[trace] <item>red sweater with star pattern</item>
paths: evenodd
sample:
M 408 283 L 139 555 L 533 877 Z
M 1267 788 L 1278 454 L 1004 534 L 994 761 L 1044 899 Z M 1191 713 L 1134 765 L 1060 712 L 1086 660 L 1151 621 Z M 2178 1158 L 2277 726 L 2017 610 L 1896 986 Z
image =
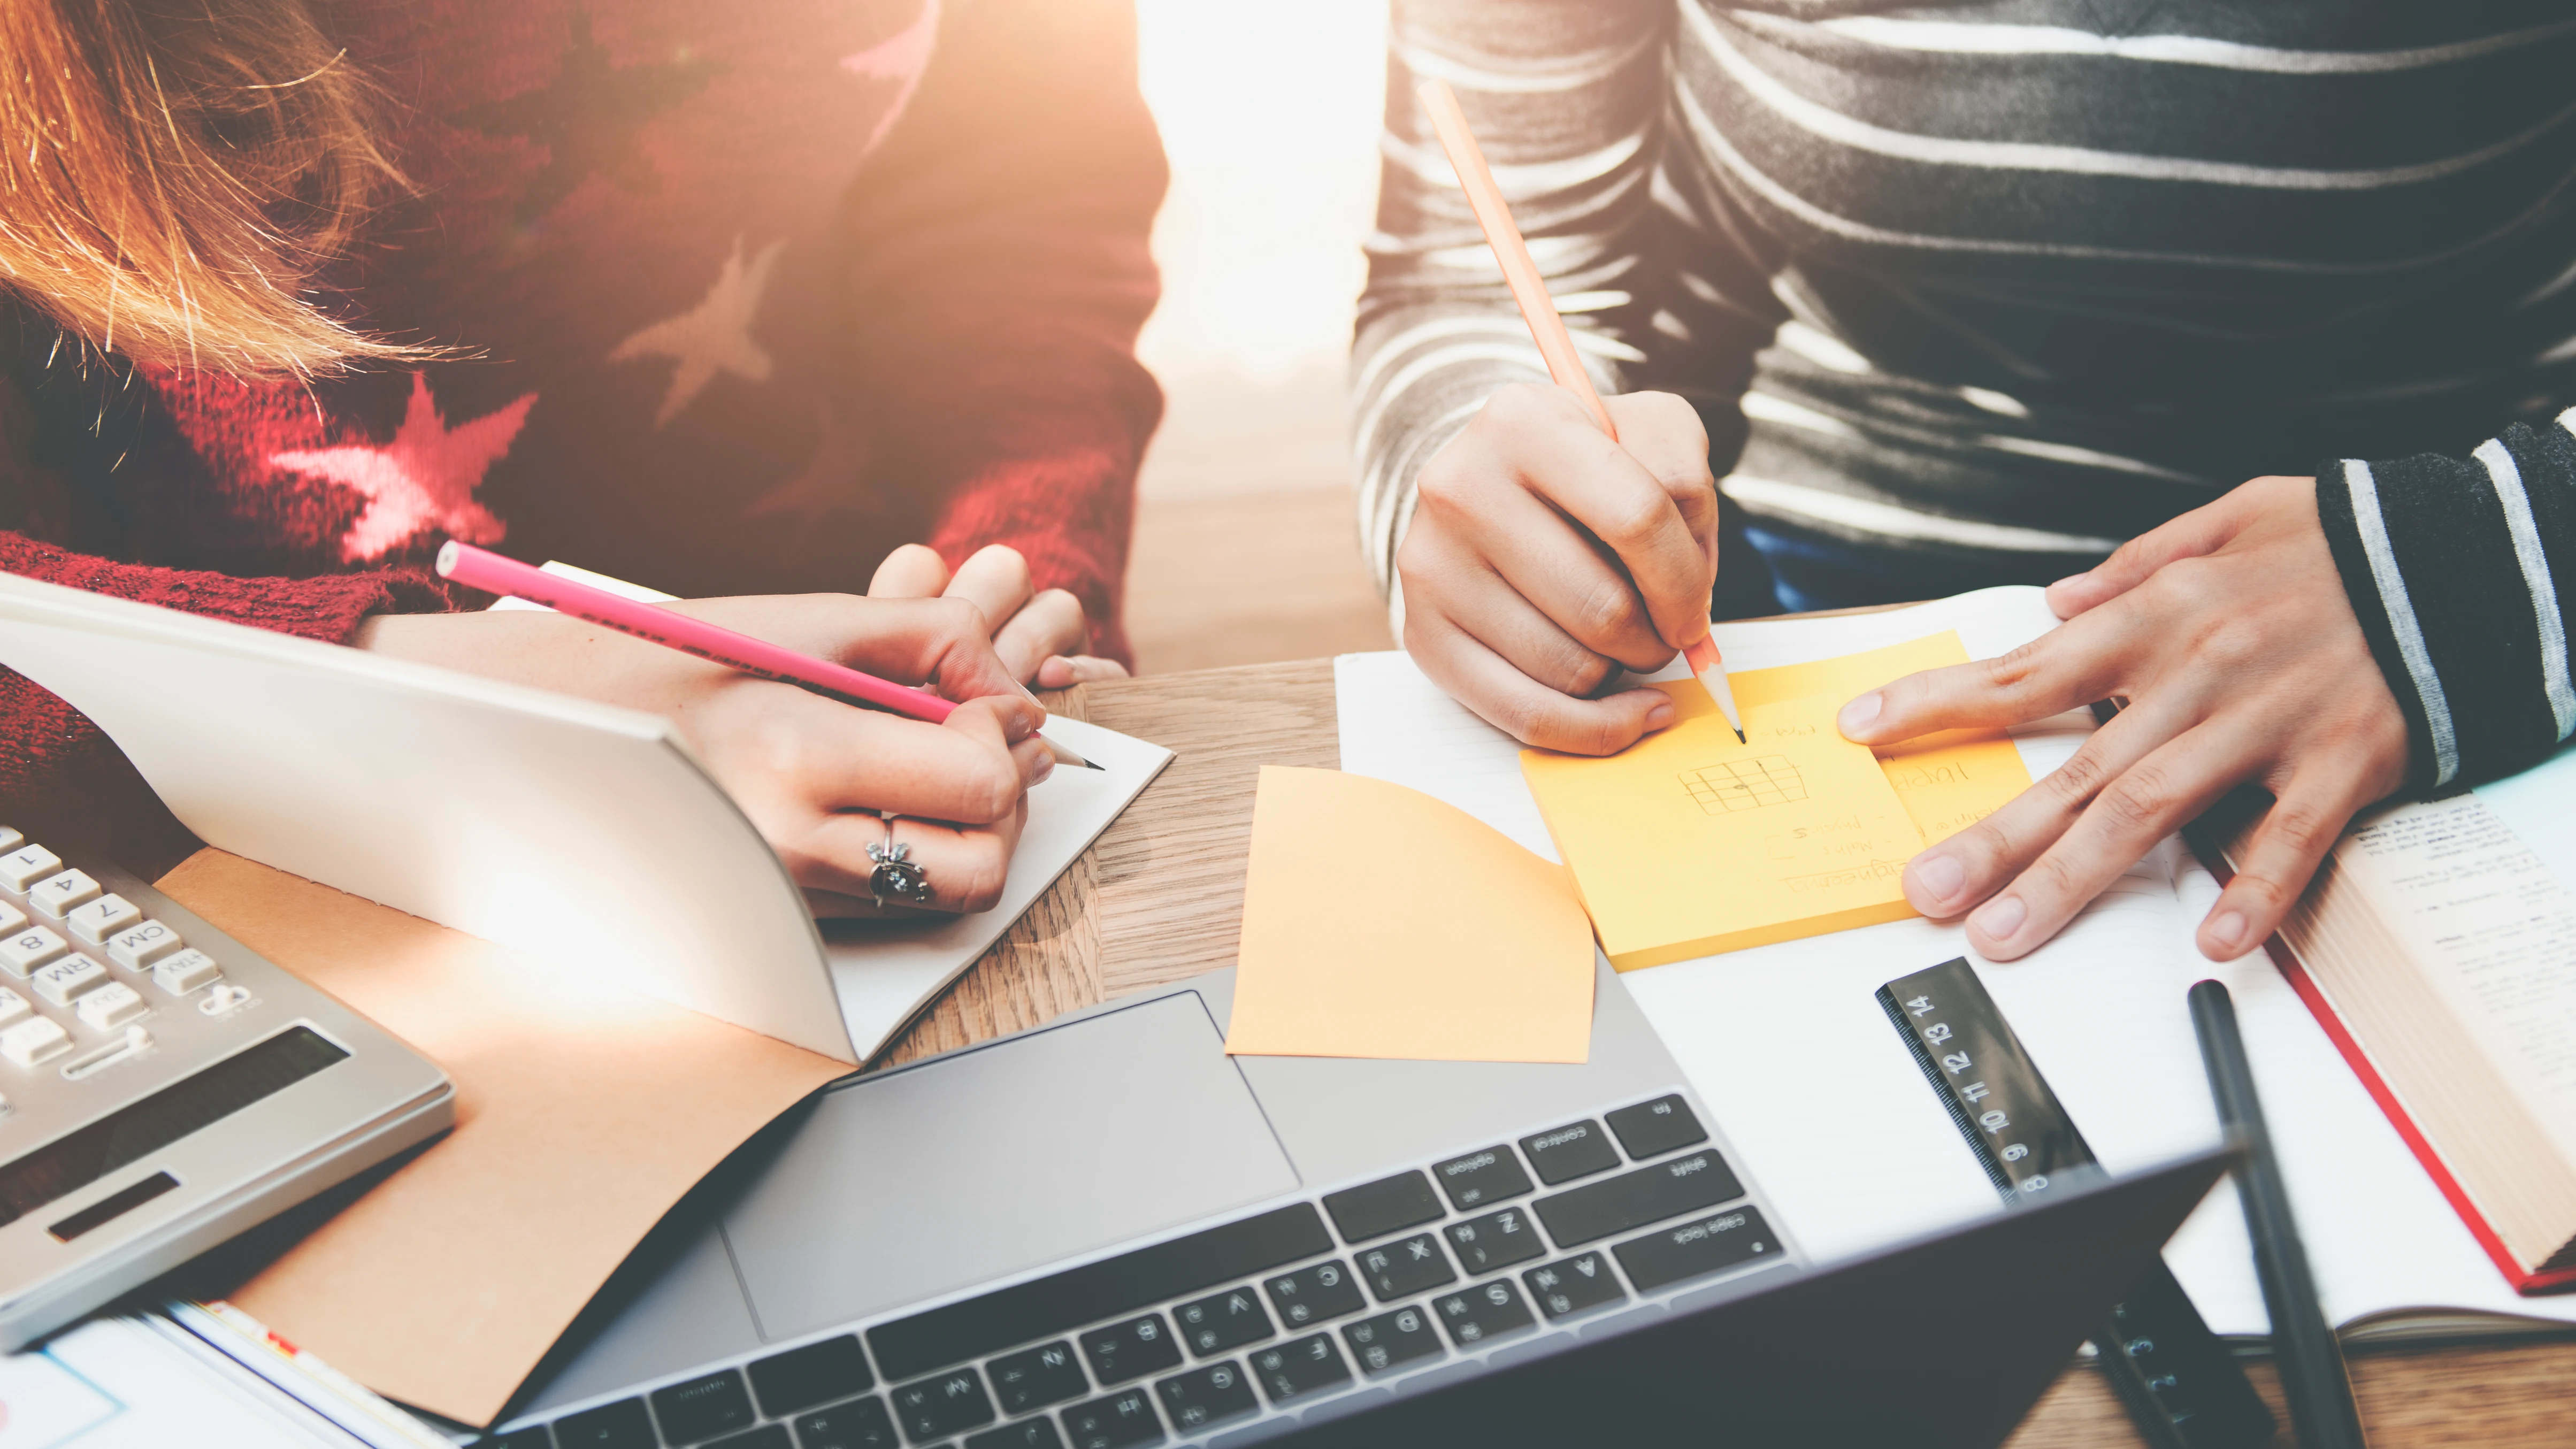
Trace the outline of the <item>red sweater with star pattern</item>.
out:
M 1093 651 L 1126 658 L 1118 614 L 1136 467 L 1161 403 L 1132 346 L 1157 291 L 1146 239 L 1167 173 L 1136 83 L 1131 0 L 328 0 L 313 11 L 387 96 L 393 156 L 415 187 L 382 210 L 329 282 L 345 314 L 384 335 L 448 347 L 456 360 L 301 384 L 98 363 L 22 305 L 0 302 L 0 569 L 323 639 L 344 640 L 367 613 L 455 606 L 422 564 L 451 536 L 535 561 L 559 558 L 685 595 L 860 590 L 891 547 L 926 540 L 953 563 L 996 541 L 1025 553 L 1039 586 L 1072 589 L 1094 621 Z M 0 808 L 41 818 L 115 756 L 86 721 L 16 674 L 0 673 Z

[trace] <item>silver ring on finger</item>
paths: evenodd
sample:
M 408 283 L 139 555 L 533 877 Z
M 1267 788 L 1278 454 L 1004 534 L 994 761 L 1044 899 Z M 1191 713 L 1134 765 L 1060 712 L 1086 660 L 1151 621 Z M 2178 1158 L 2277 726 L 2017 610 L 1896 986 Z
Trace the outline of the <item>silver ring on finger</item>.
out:
M 926 907 L 932 903 L 933 894 L 922 865 L 911 858 L 909 846 L 894 839 L 897 816 L 885 815 L 886 837 L 883 842 L 869 844 L 867 853 L 876 866 L 869 877 L 869 888 L 875 904 L 882 910 L 890 899 L 909 905 Z

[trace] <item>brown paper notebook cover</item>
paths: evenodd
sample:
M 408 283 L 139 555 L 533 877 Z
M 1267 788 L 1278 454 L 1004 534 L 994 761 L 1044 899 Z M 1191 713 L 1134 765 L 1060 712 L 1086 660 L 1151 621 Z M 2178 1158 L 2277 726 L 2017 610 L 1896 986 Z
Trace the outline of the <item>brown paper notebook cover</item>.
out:
M 388 1396 L 472 1425 L 488 1424 L 584 1304 L 660 1216 L 728 1153 L 816 1087 L 848 1072 L 843 1064 L 650 998 L 604 986 L 454 931 L 222 852 L 201 850 L 157 883 L 170 896 L 260 954 L 391 1030 L 446 1071 L 457 1087 L 457 1128 L 327 1220 L 229 1295 L 284 1338 Z

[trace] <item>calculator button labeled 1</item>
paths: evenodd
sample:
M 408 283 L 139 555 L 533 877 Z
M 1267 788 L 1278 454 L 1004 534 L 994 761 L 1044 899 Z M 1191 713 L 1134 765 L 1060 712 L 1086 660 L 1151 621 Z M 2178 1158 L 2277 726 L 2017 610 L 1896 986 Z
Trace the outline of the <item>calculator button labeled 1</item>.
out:
M 63 864 L 59 856 L 42 845 L 29 843 L 0 858 L 0 882 L 13 892 L 24 893 L 30 885 L 61 870 Z

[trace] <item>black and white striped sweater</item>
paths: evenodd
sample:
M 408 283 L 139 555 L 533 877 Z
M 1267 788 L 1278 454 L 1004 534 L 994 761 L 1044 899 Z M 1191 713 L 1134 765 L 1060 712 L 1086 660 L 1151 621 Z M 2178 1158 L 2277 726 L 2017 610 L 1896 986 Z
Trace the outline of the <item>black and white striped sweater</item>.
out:
M 1604 390 L 1675 390 L 1702 406 L 1729 508 L 1769 533 L 1907 551 L 1995 582 L 2061 576 L 2252 475 L 2310 472 L 2355 608 L 2414 727 L 2418 788 L 2492 776 L 2531 762 L 2576 728 L 2557 568 L 2576 569 L 2576 438 L 2560 409 L 2576 398 L 2576 14 L 2561 0 L 2018 1 L 1891 10 L 1885 4 L 1686 0 L 1395 0 L 1383 189 L 1353 363 L 1361 535 L 1382 588 L 1412 507 L 1412 476 L 1499 385 L 1545 375 L 1411 91 L 1432 75 L 1454 85 Z

